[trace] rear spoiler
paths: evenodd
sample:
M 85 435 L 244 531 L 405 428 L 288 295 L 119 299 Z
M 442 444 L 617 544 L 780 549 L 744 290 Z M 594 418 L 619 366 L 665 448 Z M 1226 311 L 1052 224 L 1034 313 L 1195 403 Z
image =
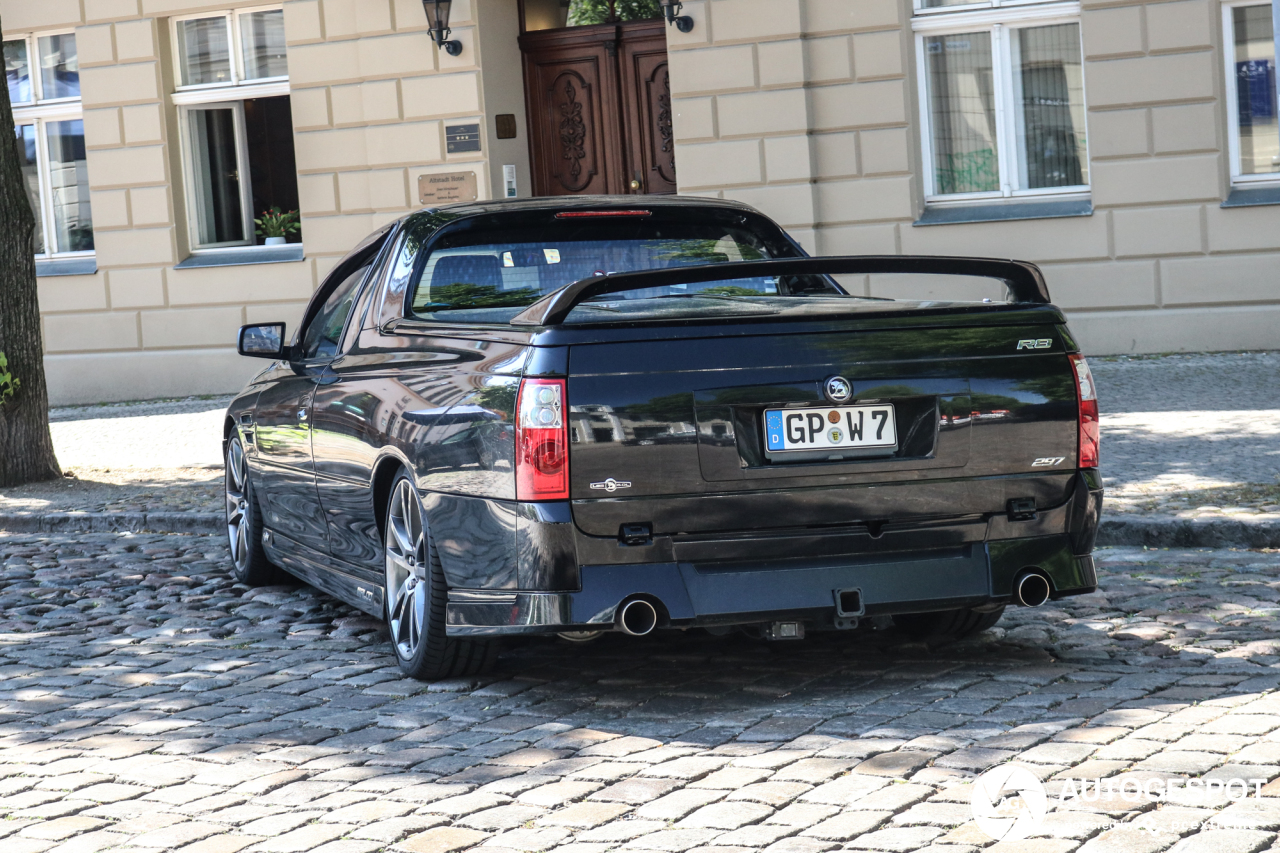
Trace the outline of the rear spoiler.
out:
M 1020 261 L 980 258 L 931 256 L 833 256 L 724 263 L 610 274 L 584 279 L 556 290 L 531 305 L 510 321 L 512 325 L 533 326 L 561 325 L 575 306 L 592 297 L 647 288 L 770 276 L 864 274 L 893 274 L 897 273 L 958 275 L 990 278 L 1003 281 L 1009 289 L 1011 303 L 1049 304 L 1050 297 L 1042 272 L 1035 264 Z

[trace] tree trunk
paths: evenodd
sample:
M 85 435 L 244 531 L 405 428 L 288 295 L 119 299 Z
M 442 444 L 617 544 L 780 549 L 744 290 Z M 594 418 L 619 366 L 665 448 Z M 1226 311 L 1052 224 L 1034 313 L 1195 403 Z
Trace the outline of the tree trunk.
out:
M 33 241 L 35 223 L 25 188 L 16 145 L 16 130 L 7 86 L 0 85 L 0 258 L 0 352 L 7 357 L 7 370 L 18 383 L 12 396 L 0 400 L 0 488 L 59 477 L 61 473 L 53 448 L 48 419 L 48 403 L 36 283 Z

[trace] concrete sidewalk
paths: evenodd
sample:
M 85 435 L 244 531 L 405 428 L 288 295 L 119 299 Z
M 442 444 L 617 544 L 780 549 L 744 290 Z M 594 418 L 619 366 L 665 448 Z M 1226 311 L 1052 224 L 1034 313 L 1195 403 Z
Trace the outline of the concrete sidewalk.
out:
M 1220 547 L 1225 546 L 1280 547 L 1280 352 L 1093 358 L 1091 364 L 1099 390 L 1103 425 L 1102 468 L 1107 492 L 1101 541 L 1107 544 Z
M 1102 465 L 1107 492 L 1102 541 L 1113 545 L 1280 547 L 1280 352 L 1095 358 L 1090 361 L 1099 387 L 1103 429 Z M 129 530 L 188 532 L 220 529 L 222 511 L 220 446 L 222 415 L 229 397 L 57 409 L 52 412 L 54 440 L 61 462 L 76 477 L 0 492 L 0 529 L 53 532 Z
M 1099 389 L 1103 428 L 1103 470 L 1110 511 L 1175 514 L 1181 517 L 1201 517 L 1217 513 L 1252 514 L 1280 512 L 1280 353 L 1236 353 L 1228 354 L 1096 359 L 1090 361 Z

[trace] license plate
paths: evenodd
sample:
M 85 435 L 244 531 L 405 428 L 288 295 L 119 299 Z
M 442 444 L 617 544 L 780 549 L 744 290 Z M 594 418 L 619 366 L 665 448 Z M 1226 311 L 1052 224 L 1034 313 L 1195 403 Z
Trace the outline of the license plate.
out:
M 774 409 L 765 411 L 766 447 L 771 452 L 816 451 L 836 449 L 877 448 L 893 449 L 897 447 L 896 425 L 893 405 L 880 405 L 793 409 Z

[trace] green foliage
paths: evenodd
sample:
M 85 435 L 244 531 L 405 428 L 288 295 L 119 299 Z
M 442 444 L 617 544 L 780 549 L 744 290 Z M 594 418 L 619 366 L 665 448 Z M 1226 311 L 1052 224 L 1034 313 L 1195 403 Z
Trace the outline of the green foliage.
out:
M 300 230 L 298 211 L 281 212 L 279 207 L 274 206 L 268 211 L 264 211 L 261 217 L 253 220 L 257 227 L 256 234 L 263 237 L 284 237 Z
M 472 283 L 456 283 L 431 289 L 429 302 L 418 310 L 431 311 L 497 307 L 523 307 L 531 304 L 541 298 L 542 294 L 537 288 L 523 288 L 501 291 L 495 285 L 480 285 Z
M 15 377 L 9 372 L 7 358 L 3 352 L 0 352 L 0 405 L 3 405 L 14 397 L 20 385 L 20 380 Z
M 999 189 L 998 164 L 994 149 L 988 148 L 970 152 L 938 154 L 937 175 L 938 192 L 944 194 L 990 191 Z
M 680 261 L 690 264 L 700 264 L 723 263 L 731 260 L 727 254 L 721 250 L 720 241 L 715 239 L 680 239 L 667 241 L 658 241 L 653 246 L 654 258 L 658 260 Z M 735 243 L 743 261 L 764 260 L 766 256 L 753 246 L 740 243 Z
M 693 395 L 686 392 L 652 398 L 644 403 L 635 404 L 630 407 L 632 412 L 636 416 L 659 422 L 692 422 L 695 417 Z
M 760 290 L 753 289 L 734 285 L 716 285 L 702 290 L 701 293 L 713 295 L 734 296 L 759 296 L 766 295 Z
M 612 21 L 650 20 L 662 16 L 658 0 L 580 0 L 570 0 L 567 24 L 571 26 L 581 26 L 608 23 Z
M 476 397 L 476 404 L 484 408 L 498 413 L 507 418 L 514 416 L 517 399 L 518 383 L 511 381 L 502 381 L 502 382 L 489 385 L 480 390 Z

